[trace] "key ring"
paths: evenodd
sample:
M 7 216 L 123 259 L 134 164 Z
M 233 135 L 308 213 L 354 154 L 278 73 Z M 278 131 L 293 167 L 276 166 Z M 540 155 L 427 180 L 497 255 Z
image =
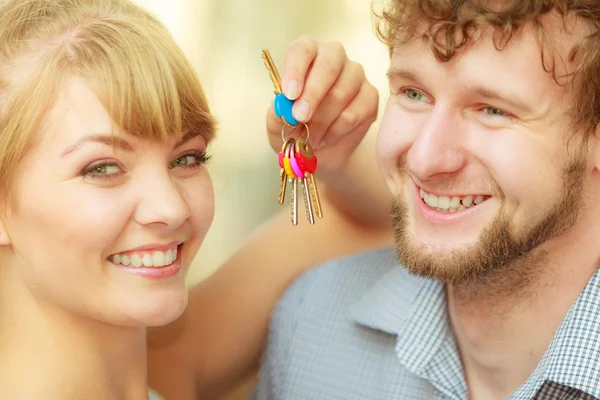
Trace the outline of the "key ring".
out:
M 310 137 L 310 132 L 307 124 L 306 123 L 302 123 L 306 129 L 307 135 L 305 141 L 304 139 L 304 143 L 305 145 L 308 141 Z M 282 127 L 281 136 L 283 142 L 285 142 L 286 141 L 285 136 L 285 129 L 286 125 L 285 123 Z

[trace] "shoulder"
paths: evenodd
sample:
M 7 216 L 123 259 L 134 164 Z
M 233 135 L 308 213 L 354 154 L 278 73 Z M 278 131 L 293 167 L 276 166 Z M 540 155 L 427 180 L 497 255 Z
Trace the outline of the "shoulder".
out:
M 341 324 L 345 324 L 353 306 L 360 302 L 364 297 L 371 297 L 372 291 L 377 291 L 382 282 L 389 277 L 399 284 L 409 287 L 415 279 L 399 265 L 393 249 L 386 248 L 352 255 L 332 260 L 306 272 L 297 279 L 288 289 L 279 301 L 271 319 L 271 335 L 278 335 L 282 340 L 291 339 L 290 335 L 296 332 L 297 325 L 308 320 L 315 323 L 326 320 L 329 324 L 337 321 Z
M 300 307 L 308 307 L 313 303 L 324 297 L 340 299 L 351 297 L 357 297 L 359 293 L 367 290 L 393 268 L 399 268 L 393 249 L 381 249 L 363 253 L 359 253 L 329 261 L 302 274 L 287 290 L 279 302 L 278 308 L 294 309 Z
M 261 361 L 261 375 L 255 399 L 308 398 L 316 382 L 326 381 L 334 386 L 328 389 L 336 395 L 328 398 L 368 398 L 374 388 L 368 385 L 359 385 L 363 371 L 358 365 L 372 365 L 371 371 L 400 373 L 394 350 L 397 335 L 391 334 L 394 329 L 401 328 L 409 311 L 403 304 L 410 305 L 410 293 L 415 291 L 420 280 L 410 275 L 400 266 L 392 249 L 383 249 L 332 260 L 303 274 L 290 287 L 280 300 L 272 316 L 267 346 Z M 344 373 L 331 372 L 337 370 Z

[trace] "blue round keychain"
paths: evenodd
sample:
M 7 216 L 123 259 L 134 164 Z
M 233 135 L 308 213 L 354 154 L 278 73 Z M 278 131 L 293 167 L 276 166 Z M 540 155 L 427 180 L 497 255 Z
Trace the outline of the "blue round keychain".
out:
M 274 109 L 277 117 L 281 117 L 290 125 L 295 126 L 300 123 L 294 118 L 292 113 L 292 109 L 294 102 L 293 100 L 289 100 L 283 93 L 280 93 L 275 96 L 274 103 Z

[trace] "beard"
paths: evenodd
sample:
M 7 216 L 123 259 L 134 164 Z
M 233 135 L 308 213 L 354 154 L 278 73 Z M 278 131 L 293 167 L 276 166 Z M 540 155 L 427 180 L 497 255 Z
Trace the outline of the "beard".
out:
M 451 250 L 435 250 L 426 245 L 415 246 L 412 242 L 408 229 L 409 213 L 406 199 L 401 196 L 395 198 L 392 206 L 391 217 L 395 241 L 395 251 L 399 261 L 411 274 L 439 280 L 445 283 L 465 288 L 474 293 L 476 288 L 488 290 L 495 286 L 498 292 L 514 292 L 530 284 L 539 276 L 544 252 L 541 245 L 562 234 L 576 223 L 583 207 L 585 158 L 581 156 L 572 159 L 563 172 L 564 185 L 561 195 L 545 214 L 536 221 L 532 221 L 517 233 L 511 223 L 510 216 L 505 213 L 502 205 L 496 217 L 484 228 L 475 244 Z

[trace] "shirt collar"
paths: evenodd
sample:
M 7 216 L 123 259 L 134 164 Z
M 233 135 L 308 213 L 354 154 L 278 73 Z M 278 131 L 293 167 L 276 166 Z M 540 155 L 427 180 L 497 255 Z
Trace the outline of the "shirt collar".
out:
M 545 381 L 553 382 L 579 390 L 600 399 L 600 334 L 600 270 L 597 270 L 572 306 L 561 324 L 543 357 L 535 371 L 520 389 L 512 395 L 510 399 L 531 399 Z
M 351 319 L 364 326 L 389 333 L 397 336 L 395 351 L 399 361 L 407 370 L 428 381 L 452 398 L 465 398 L 467 390 L 459 355 L 448 318 L 444 286 L 437 281 L 420 278 L 409 274 L 404 268 L 399 265 L 389 271 L 367 290 L 351 310 Z
M 440 362 L 446 362 L 444 380 L 452 376 L 456 391 L 467 393 L 459 355 L 449 321 L 444 287 L 441 283 L 411 275 L 399 265 L 389 271 L 364 293 L 351 309 L 351 318 L 359 324 L 397 336 L 396 352 L 400 362 L 410 371 L 431 381 L 440 373 Z M 594 396 L 600 398 L 600 296 L 600 271 L 597 271 L 570 309 L 535 371 L 523 385 L 509 399 L 531 399 L 546 380 L 577 389 Z
M 414 300 L 423 282 L 420 278 L 408 274 L 401 266 L 397 265 L 393 267 L 377 280 L 374 285 L 367 289 L 351 309 L 350 316 L 355 322 L 368 327 L 396 335 L 418 306 Z

